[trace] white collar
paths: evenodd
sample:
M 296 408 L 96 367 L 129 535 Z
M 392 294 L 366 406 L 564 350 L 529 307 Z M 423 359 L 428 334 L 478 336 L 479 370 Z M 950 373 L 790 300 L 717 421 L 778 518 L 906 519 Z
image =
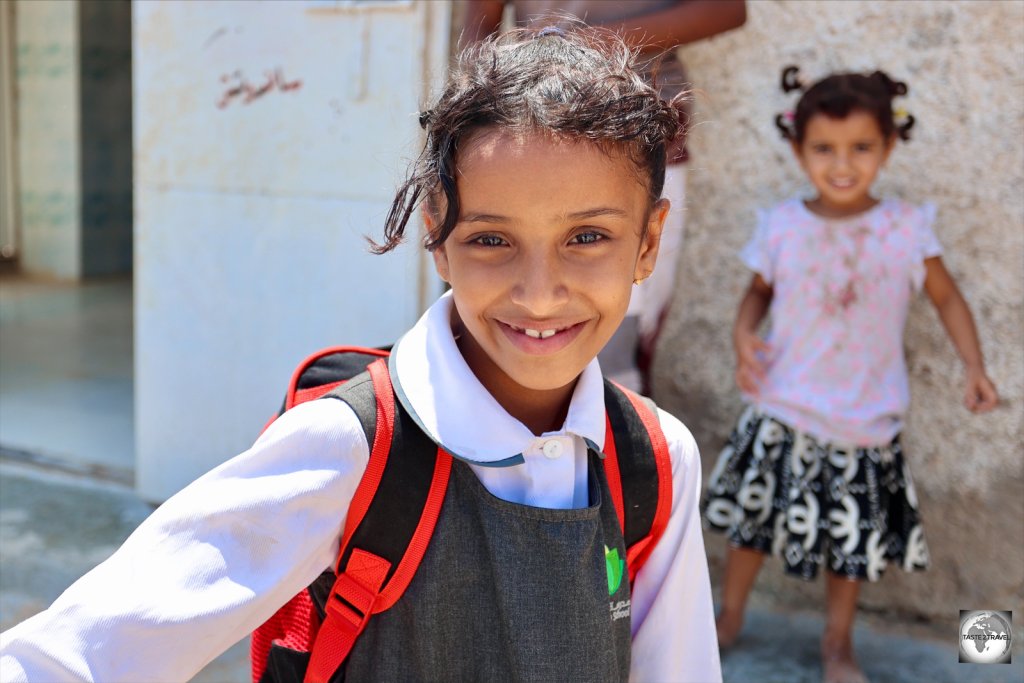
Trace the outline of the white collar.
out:
M 452 296 L 449 291 L 430 307 L 411 330 L 396 343 L 389 362 L 392 379 L 399 400 L 421 428 L 450 454 L 478 465 L 506 466 L 524 463 L 523 454 L 536 437 L 527 427 L 507 413 L 475 376 L 459 351 L 451 329 Z M 600 449 L 604 447 L 605 425 L 604 384 L 596 357 L 584 369 L 576 385 L 562 429 L 545 435 L 576 435 Z

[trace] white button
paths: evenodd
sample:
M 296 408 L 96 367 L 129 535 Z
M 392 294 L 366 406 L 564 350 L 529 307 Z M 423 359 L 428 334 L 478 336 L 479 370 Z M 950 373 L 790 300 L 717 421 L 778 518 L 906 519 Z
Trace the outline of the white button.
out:
M 542 451 L 545 456 L 550 459 L 555 459 L 559 458 L 563 450 L 563 446 L 561 442 L 553 439 L 545 442 L 542 448 Z

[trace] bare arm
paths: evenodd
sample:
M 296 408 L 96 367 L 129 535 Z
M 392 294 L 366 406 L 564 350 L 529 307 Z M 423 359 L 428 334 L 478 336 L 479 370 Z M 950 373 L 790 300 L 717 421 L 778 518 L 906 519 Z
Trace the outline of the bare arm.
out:
M 683 0 L 671 7 L 614 23 L 602 24 L 606 28 L 621 32 L 629 44 L 635 47 L 669 49 L 715 35 L 741 26 L 746 20 L 745 0 Z M 463 31 L 461 44 L 465 46 L 498 30 L 500 26 L 504 4 L 503 0 L 463 0 Z
M 986 374 L 983 357 L 973 317 L 967 304 L 952 277 L 939 256 L 924 260 L 926 272 L 924 287 L 965 366 L 966 373 L 965 406 L 973 412 L 987 412 L 998 404 L 998 396 L 994 385 Z
M 482 39 L 500 29 L 504 5 L 503 0 L 458 0 L 462 10 L 462 33 L 460 41 L 460 47 L 464 47 L 472 43 Z
M 719 34 L 743 25 L 746 19 L 746 0 L 684 0 L 669 8 L 630 18 L 620 22 L 604 24 L 604 27 L 621 32 L 632 47 L 670 49 Z
M 759 357 L 759 352 L 769 353 L 771 347 L 757 335 L 757 329 L 767 312 L 773 297 L 773 288 L 758 274 L 754 274 L 738 309 L 733 331 L 733 340 L 736 357 L 736 382 L 740 389 L 751 394 L 757 393 L 759 383 L 764 379 L 765 372 L 764 363 Z

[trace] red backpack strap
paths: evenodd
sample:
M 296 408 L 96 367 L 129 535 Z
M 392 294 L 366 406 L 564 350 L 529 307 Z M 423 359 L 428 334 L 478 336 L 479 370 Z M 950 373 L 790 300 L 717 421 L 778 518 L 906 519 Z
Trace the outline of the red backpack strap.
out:
M 386 358 L 389 354 L 388 349 L 343 346 L 336 346 L 323 349 L 309 356 L 296 368 L 290 381 L 281 413 L 301 403 L 321 397 L 367 369 L 368 365 L 380 358 Z
M 390 353 L 389 348 L 373 348 L 346 346 L 333 346 L 321 350 L 307 357 L 297 366 L 292 375 L 281 407 L 278 412 L 270 417 L 261 430 L 261 434 L 281 415 L 297 405 L 323 396 L 364 372 L 369 364 L 380 358 L 386 358 Z
M 441 510 L 453 460 L 431 441 L 396 402 L 386 363 L 380 359 L 368 367 L 376 398 L 377 427 L 367 469 L 350 504 L 335 570 L 337 578 L 326 600 L 324 619 L 314 643 L 305 678 L 306 683 L 327 683 L 342 664 L 372 616 L 391 607 L 405 591 L 425 553 Z
M 264 431 L 285 411 L 297 405 L 333 392 L 334 397 L 347 401 L 356 413 L 371 448 L 376 441 L 390 446 L 391 433 L 388 421 L 378 411 L 387 409 L 386 404 L 378 407 L 367 365 L 390 354 L 387 349 L 343 346 L 335 346 L 320 350 L 304 359 L 293 372 L 281 409 L 264 425 Z M 312 588 L 298 593 L 252 634 L 250 652 L 254 683 L 263 680 L 274 647 L 278 646 L 297 651 L 308 652 L 322 621 L 322 616 L 313 600 Z M 384 424 L 385 432 L 377 433 L 377 424 Z M 280 676 L 269 675 L 268 680 L 277 680 Z
M 614 505 L 621 524 L 626 545 L 629 576 L 631 582 L 652 552 L 667 525 L 672 505 L 672 483 L 671 460 L 666 439 L 659 423 L 655 407 L 645 399 L 623 387 L 605 380 L 606 430 L 604 467 Z

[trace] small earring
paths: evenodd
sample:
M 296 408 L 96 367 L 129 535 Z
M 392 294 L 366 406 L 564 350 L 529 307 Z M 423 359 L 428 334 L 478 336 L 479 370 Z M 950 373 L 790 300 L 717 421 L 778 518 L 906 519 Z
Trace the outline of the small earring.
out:
M 633 284 L 636 285 L 640 285 L 646 278 L 646 276 L 640 278 L 634 279 Z

